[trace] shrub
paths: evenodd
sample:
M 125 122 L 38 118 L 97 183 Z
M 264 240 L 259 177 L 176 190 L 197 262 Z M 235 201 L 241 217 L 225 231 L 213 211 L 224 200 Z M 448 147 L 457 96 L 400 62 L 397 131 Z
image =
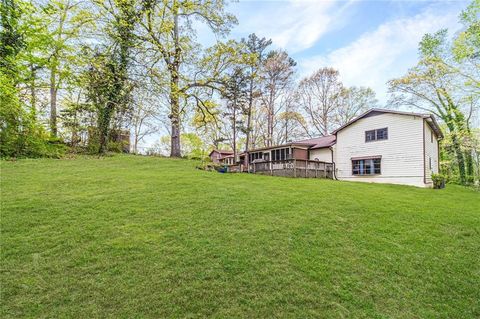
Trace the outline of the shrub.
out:
M 431 178 L 432 178 L 433 185 L 434 189 L 441 189 L 445 187 L 446 179 L 446 178 L 444 175 L 440 174 L 432 174 Z
M 118 153 L 122 153 L 123 149 L 123 144 L 120 140 L 120 142 L 114 141 L 109 141 L 107 144 L 107 150 L 110 152 Z

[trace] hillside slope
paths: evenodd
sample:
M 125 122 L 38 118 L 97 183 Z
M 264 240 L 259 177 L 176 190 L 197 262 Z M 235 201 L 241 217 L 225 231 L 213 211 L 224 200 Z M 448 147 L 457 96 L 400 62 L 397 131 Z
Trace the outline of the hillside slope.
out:
M 327 180 L 294 179 L 244 174 L 221 174 L 194 169 L 195 163 L 191 161 L 129 156 L 117 156 L 106 158 L 81 158 L 73 160 L 25 160 L 1 163 L 1 270 L 1 317 L 204 317 L 375 318 L 479 318 L 480 312 L 480 193 L 452 185 L 443 190 L 422 189 L 404 186 L 352 183 Z

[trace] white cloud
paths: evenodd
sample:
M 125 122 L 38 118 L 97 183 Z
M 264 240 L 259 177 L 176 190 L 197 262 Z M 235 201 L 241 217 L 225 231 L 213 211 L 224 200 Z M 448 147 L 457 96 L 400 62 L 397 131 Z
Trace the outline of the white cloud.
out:
M 289 1 L 278 1 L 271 11 L 260 10 L 256 12 L 249 10 L 246 12 L 239 12 L 240 29 L 236 30 L 240 33 L 250 33 L 253 29 L 260 36 L 272 39 L 274 45 L 281 48 L 288 49 L 289 53 L 295 53 L 309 48 L 315 45 L 322 35 L 338 27 L 344 21 L 339 17 L 352 2 L 346 2 L 339 8 L 334 1 L 304 1 L 291 0 Z
M 413 17 L 394 20 L 380 25 L 376 30 L 364 34 L 347 46 L 337 49 L 325 55 L 314 56 L 300 61 L 299 64 L 303 74 L 306 75 L 323 66 L 331 66 L 339 70 L 343 81 L 346 85 L 370 86 L 376 91 L 380 102 L 385 103 L 387 99 L 387 89 L 386 82 L 391 79 L 402 75 L 416 63 L 418 44 L 424 34 L 434 32 L 442 28 L 457 29 L 457 12 L 438 12 L 429 9 Z

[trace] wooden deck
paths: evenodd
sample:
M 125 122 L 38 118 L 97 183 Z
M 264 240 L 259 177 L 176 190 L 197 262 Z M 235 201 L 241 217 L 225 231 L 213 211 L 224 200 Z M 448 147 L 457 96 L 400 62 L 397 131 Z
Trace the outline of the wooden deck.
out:
M 311 178 L 333 178 L 333 164 L 324 162 L 308 160 L 290 159 L 285 160 L 269 161 L 252 163 L 249 166 L 248 171 L 252 173 L 276 176 L 296 177 Z

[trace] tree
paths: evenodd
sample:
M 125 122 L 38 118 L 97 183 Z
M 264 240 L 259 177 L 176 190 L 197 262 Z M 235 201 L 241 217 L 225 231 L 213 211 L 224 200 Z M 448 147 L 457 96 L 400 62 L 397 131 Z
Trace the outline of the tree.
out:
M 478 94 L 480 87 L 480 0 L 473 0 L 471 4 L 464 10 L 462 12 L 460 16 L 460 21 L 464 26 L 464 30 L 458 33 L 454 40 L 452 49 L 453 55 L 456 61 L 461 63 L 465 63 L 467 67 L 463 69 L 466 82 L 466 86 L 472 86 L 477 89 Z
M 82 99 L 84 93 L 81 89 L 74 93 L 63 99 L 64 104 L 59 116 L 62 122 L 62 127 L 66 137 L 63 140 L 69 144 L 72 151 L 77 151 L 79 146 L 86 146 L 89 128 L 94 127 L 95 123 L 95 110 L 91 103 L 85 103 Z
M 197 134 L 193 133 L 182 133 L 182 139 L 181 137 L 182 147 L 181 145 L 182 152 L 182 156 L 192 159 L 204 159 L 208 154 L 208 148 Z M 170 146 L 171 147 L 171 136 L 162 136 L 158 142 L 154 144 L 154 148 L 147 152 L 153 154 L 157 155 L 162 154 L 171 154 Z
M 225 35 L 236 21 L 233 16 L 225 12 L 225 1 L 221 0 L 181 1 L 175 0 L 171 2 L 156 0 L 145 0 L 144 5 L 144 16 L 141 23 L 146 33 L 144 37 L 160 54 L 158 61 L 163 61 L 169 76 L 168 86 L 169 92 L 171 131 L 171 157 L 181 157 L 181 145 L 180 140 L 181 129 L 180 116 L 181 110 L 180 105 L 182 99 L 194 98 L 198 107 L 202 107 L 202 99 L 196 99 L 195 88 L 202 88 L 218 89 L 216 85 L 224 63 L 225 52 L 229 46 L 216 45 L 216 50 L 211 51 L 202 59 L 198 59 L 200 48 L 193 40 L 194 31 L 191 23 L 192 19 L 205 23 L 214 34 L 220 36 Z M 197 64 L 208 65 L 214 69 L 194 68 Z
M 247 67 L 246 75 L 248 78 L 248 103 L 246 111 L 246 125 L 245 130 L 246 137 L 245 148 L 245 152 L 248 152 L 251 144 L 252 122 L 252 114 L 254 102 L 260 95 L 258 82 L 259 82 L 261 68 L 266 57 L 266 48 L 271 45 L 272 41 L 265 38 L 259 38 L 255 33 L 248 35 L 248 39 L 242 39 L 242 41 L 245 45 L 245 51 L 250 60 Z M 249 161 L 248 160 L 248 156 L 244 157 Z
M 279 100 L 284 93 L 290 88 L 295 70 L 296 62 L 284 51 L 271 51 L 268 54 L 262 68 L 262 79 L 264 84 L 263 89 L 263 100 L 266 111 L 267 121 L 266 146 L 272 146 L 274 138 L 274 132 L 276 116 L 281 109 L 281 105 L 279 105 Z
M 372 108 L 374 108 L 377 106 L 378 102 L 375 96 L 375 92 L 371 88 L 363 87 L 354 87 L 347 88 L 343 87 L 340 91 L 338 95 L 338 105 L 335 113 L 333 123 L 338 127 L 343 125 L 354 119 L 354 118 Z
M 335 121 L 335 115 L 339 106 L 339 97 L 343 90 L 343 86 L 339 78 L 339 72 L 332 68 L 325 67 L 316 71 L 310 76 L 302 79 L 298 87 L 298 95 L 301 102 L 308 117 L 310 124 L 316 132 L 322 135 L 328 135 L 332 126 Z
M 276 144 L 280 145 L 281 144 L 287 143 L 304 138 L 304 137 L 308 136 L 308 129 L 307 124 L 303 116 L 300 112 L 296 110 L 297 103 L 293 100 L 296 96 L 293 94 L 289 94 L 287 98 L 285 110 L 278 115 L 279 127 L 279 132 Z
M 68 82 L 73 79 L 74 75 L 71 69 L 81 60 L 78 54 L 80 36 L 85 36 L 83 31 L 88 24 L 92 23 L 93 18 L 89 11 L 82 7 L 82 1 L 70 0 L 53 0 L 48 2 L 44 9 L 46 19 L 48 19 L 49 33 L 48 54 L 47 61 L 44 65 L 48 68 L 49 74 L 50 110 L 50 127 L 51 135 L 57 137 L 57 108 L 58 92 L 61 87 Z
M 55 144 L 50 144 L 43 128 L 37 123 L 36 119 L 20 97 L 20 87 L 25 81 L 25 56 L 22 52 L 27 48 L 34 50 L 34 42 L 31 37 L 36 26 L 31 20 L 31 12 L 35 10 L 28 2 L 20 1 L 2 0 L 0 8 L 0 109 L 0 157 L 28 157 L 51 156 L 57 157 L 63 150 Z
M 138 144 L 147 136 L 159 131 L 159 127 L 154 122 L 154 121 L 158 114 L 158 107 L 155 100 L 150 96 L 150 92 L 145 90 L 137 90 L 134 95 L 133 101 L 134 105 L 132 117 L 133 139 L 133 152 L 138 154 Z
M 13 0 L 1 0 L 0 14 L 1 18 L 0 22 L 2 27 L 0 31 L 0 66 L 3 74 L 13 79 L 13 85 L 17 84 L 19 80 L 19 76 L 18 64 L 16 60 L 16 57 L 25 46 L 25 41 L 20 29 L 20 18 L 23 13 L 23 8 L 18 5 L 20 4 Z
M 102 154 L 106 152 L 109 139 L 110 128 L 115 112 L 121 112 L 131 105 L 131 92 L 133 88 L 132 84 L 129 80 L 128 73 L 130 62 L 130 56 L 134 39 L 133 32 L 137 18 L 137 14 L 134 0 L 116 0 L 108 3 L 112 7 L 105 7 L 111 15 L 111 19 L 106 30 L 111 42 L 111 47 L 103 47 L 101 51 L 94 54 L 87 74 L 87 85 L 89 98 L 93 103 L 97 111 L 98 147 L 98 153 Z
M 441 30 L 433 34 L 426 34 L 420 43 L 420 60 L 416 66 L 410 69 L 404 77 L 392 80 L 389 83 L 392 96 L 391 103 L 398 106 L 405 105 L 433 113 L 443 121 L 451 134 L 452 144 L 460 177 L 460 181 L 463 185 L 468 182 L 473 173 L 472 150 L 465 151 L 461 148 L 465 138 L 470 137 L 469 124 L 473 110 L 477 109 L 478 94 L 464 90 L 463 76 L 461 71 L 462 65 L 455 65 L 451 55 L 450 45 L 447 40 L 447 30 Z
M 245 111 L 248 102 L 247 79 L 242 69 L 238 67 L 233 70 L 226 83 L 223 92 L 223 97 L 226 101 L 227 112 L 223 114 L 230 119 L 232 132 L 232 139 L 231 139 L 234 158 L 236 161 L 237 157 L 237 146 L 238 130 L 243 127 L 242 115 Z

